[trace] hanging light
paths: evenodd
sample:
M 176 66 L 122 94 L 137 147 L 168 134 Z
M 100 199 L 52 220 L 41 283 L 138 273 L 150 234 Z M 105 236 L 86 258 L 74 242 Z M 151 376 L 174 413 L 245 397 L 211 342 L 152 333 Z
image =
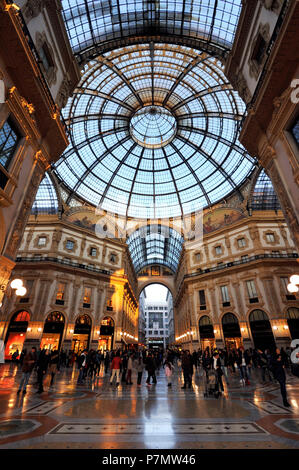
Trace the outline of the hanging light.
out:
M 12 284 L 10 284 L 13 289 L 18 289 L 22 287 L 23 287 L 23 281 L 20 279 L 15 279 L 10 283 Z
M 291 283 L 296 285 L 299 284 L 299 275 L 295 274 L 290 277 L 290 281 Z
M 287 285 L 287 289 L 290 293 L 294 293 L 298 292 L 299 289 L 298 286 L 292 283 L 290 283 Z
M 16 295 L 19 296 L 24 296 L 26 294 L 27 290 L 24 286 L 19 287 L 16 291 Z

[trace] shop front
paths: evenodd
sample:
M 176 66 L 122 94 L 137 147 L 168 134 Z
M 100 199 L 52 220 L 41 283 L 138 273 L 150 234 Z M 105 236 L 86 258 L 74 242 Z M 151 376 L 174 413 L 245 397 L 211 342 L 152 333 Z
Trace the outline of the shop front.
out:
M 102 321 L 100 327 L 100 334 L 98 344 L 98 350 L 99 350 L 103 352 L 107 350 L 107 351 L 111 351 L 113 349 L 114 327 L 114 321 L 109 317 L 105 317 Z
M 274 336 L 272 330 L 271 324 L 267 315 L 264 311 L 257 309 L 251 312 L 249 316 L 249 320 L 252 337 L 254 344 L 254 348 L 263 350 L 268 349 L 271 351 L 274 351 L 276 346 Z
M 85 314 L 80 316 L 76 319 L 73 336 L 71 349 L 76 353 L 82 352 L 85 349 L 89 349 L 89 345 L 91 333 L 91 318 Z
M 232 313 L 226 313 L 222 318 L 222 325 L 223 333 L 225 344 L 227 351 L 237 349 L 243 345 L 243 343 L 240 329 L 239 322 L 236 316 Z
M 65 320 L 64 316 L 61 312 L 55 311 L 49 314 L 45 322 L 42 336 L 40 345 L 40 349 L 59 350 L 61 345 L 65 324 Z
M 200 318 L 199 323 L 200 342 L 202 351 L 206 350 L 208 347 L 210 351 L 215 347 L 215 337 L 214 332 L 213 325 L 210 319 L 207 315 L 205 315 Z
M 287 312 L 286 316 L 289 329 L 290 333 L 292 339 L 299 339 L 299 308 L 294 307 L 290 307 Z
M 26 311 L 19 311 L 14 314 L 11 319 L 7 332 L 5 342 L 5 360 L 17 359 L 22 351 L 30 318 L 30 314 Z

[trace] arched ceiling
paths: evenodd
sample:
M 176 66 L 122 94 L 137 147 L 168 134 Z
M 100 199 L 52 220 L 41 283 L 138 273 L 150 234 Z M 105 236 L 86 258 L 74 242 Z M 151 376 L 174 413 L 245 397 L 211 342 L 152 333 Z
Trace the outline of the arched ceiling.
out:
M 63 112 L 70 131 L 70 144 L 55 166 L 55 173 L 73 193 L 104 210 L 129 217 L 146 218 L 160 218 L 181 216 L 211 205 L 237 190 L 255 167 L 256 161 L 246 151 L 238 140 L 239 124 L 245 110 L 244 104 L 227 80 L 220 61 L 204 52 L 181 46 L 153 42 L 118 49 L 99 56 L 85 65 L 81 81 Z
M 166 43 L 170 41 L 175 44 L 189 45 L 208 52 L 214 55 L 225 57 L 233 42 L 241 9 L 242 0 L 120 0 L 116 1 L 106 0 L 62 0 L 63 15 L 68 35 L 74 52 L 81 63 L 99 54 L 123 45 L 146 41 L 146 37 L 159 38 Z
M 128 247 L 136 274 L 137 273 L 146 266 L 153 265 L 161 265 L 166 266 L 175 273 L 177 269 L 183 245 L 183 239 L 181 235 L 172 228 L 156 224 L 141 227 L 131 234 L 127 241 Z

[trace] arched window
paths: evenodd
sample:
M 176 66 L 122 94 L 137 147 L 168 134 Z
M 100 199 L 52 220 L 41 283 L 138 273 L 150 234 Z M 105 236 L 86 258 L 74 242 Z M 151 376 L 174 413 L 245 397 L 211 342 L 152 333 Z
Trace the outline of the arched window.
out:
M 87 315 L 86 314 L 79 316 L 76 320 L 76 324 L 83 325 L 91 326 L 91 318 Z
M 249 316 L 249 320 L 250 322 L 257 321 L 267 321 L 269 320 L 267 315 L 264 311 L 257 309 L 251 312 Z
M 199 321 L 199 326 L 203 326 L 212 325 L 212 323 L 210 319 L 207 315 L 203 316 L 202 316 Z
M 19 311 L 14 314 L 11 320 L 11 322 L 29 322 L 30 320 L 30 314 L 26 311 Z
M 102 320 L 101 325 L 108 326 L 114 327 L 112 326 L 114 326 L 114 322 L 112 318 L 110 317 L 106 317 Z
M 223 325 L 228 324 L 233 324 L 231 323 L 237 324 L 239 323 L 237 318 L 234 314 L 230 313 L 228 313 L 224 315 L 222 319 L 222 323 Z
M 61 312 L 55 311 L 49 314 L 46 320 L 46 322 L 65 322 L 64 316 Z

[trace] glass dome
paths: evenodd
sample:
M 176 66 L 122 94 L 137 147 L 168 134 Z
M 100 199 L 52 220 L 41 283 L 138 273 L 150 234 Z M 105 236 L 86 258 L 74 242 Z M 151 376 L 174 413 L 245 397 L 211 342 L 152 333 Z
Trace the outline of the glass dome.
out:
M 81 81 L 67 105 L 63 113 L 70 130 L 70 144 L 55 166 L 56 175 L 71 191 L 69 201 L 74 193 L 101 209 L 129 217 L 150 218 L 176 217 L 207 207 L 222 199 L 238 188 L 251 173 L 256 163 L 238 141 L 239 123 L 245 111 L 245 105 L 227 81 L 220 61 L 204 52 L 186 47 L 152 43 L 125 47 L 99 56 L 85 66 Z

